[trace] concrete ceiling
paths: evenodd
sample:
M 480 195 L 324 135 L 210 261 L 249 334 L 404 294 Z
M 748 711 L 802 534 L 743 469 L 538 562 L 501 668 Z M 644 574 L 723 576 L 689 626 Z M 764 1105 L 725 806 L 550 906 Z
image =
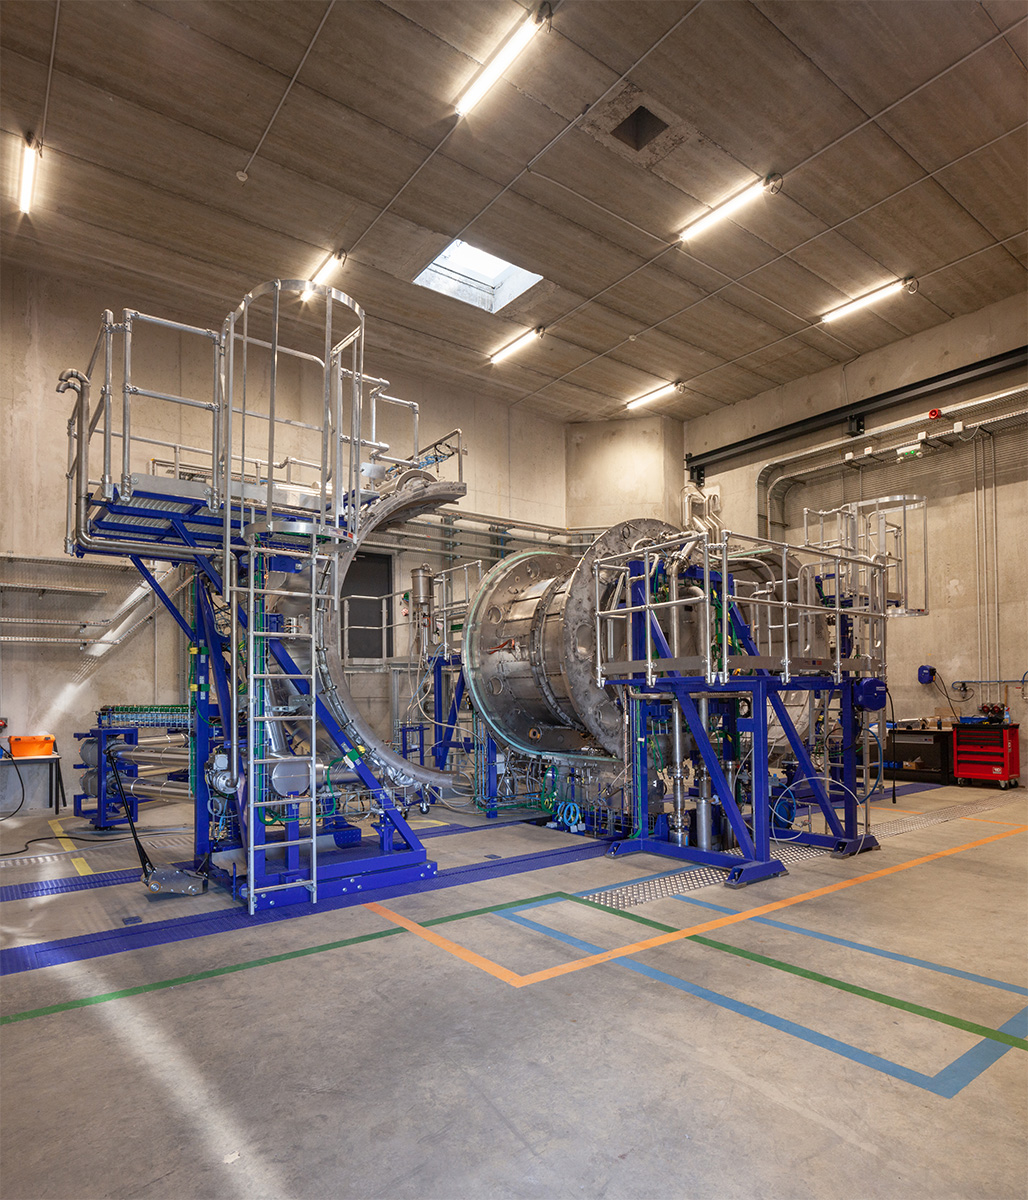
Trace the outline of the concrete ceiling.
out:
M 349 253 L 330 281 L 356 298 L 368 312 L 366 367 L 375 374 L 401 368 L 563 421 L 622 416 L 627 400 L 676 378 L 686 386 L 649 410 L 684 418 L 709 412 L 1026 290 L 1028 1 L 1024 0 L 681 0 L 565 0 L 506 76 L 466 119 L 455 118 L 453 100 L 526 10 L 514 0 L 144 0 L 78 0 L 61 4 L 42 161 L 30 216 L 16 204 L 21 138 L 40 127 L 56 9 L 49 0 L 4 0 L 2 15 L 2 250 L 7 261 L 140 296 L 153 311 L 214 324 L 258 281 L 311 276 L 334 248 Z M 542 281 L 495 316 L 411 283 L 455 235 L 544 277 Z M 685 248 L 675 236 L 684 225 L 738 189 L 775 171 L 784 185 Z M 895 278 L 916 276 L 920 286 L 830 327 L 818 324 L 821 313 Z M 641 104 L 668 126 L 639 151 L 610 132 Z M 547 335 L 504 363 L 490 366 L 487 355 L 540 324 Z M 327 11 L 324 24 L 273 122 L 273 115 Z M 236 179 L 268 128 L 245 183 Z

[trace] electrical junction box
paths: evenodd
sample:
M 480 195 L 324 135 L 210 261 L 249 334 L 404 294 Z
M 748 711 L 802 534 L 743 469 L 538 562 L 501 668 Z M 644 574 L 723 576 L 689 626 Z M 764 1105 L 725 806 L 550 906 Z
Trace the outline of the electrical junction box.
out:
M 934 681 L 936 674 L 936 669 L 928 665 L 923 665 L 918 668 L 918 682 L 922 684 L 930 684 Z

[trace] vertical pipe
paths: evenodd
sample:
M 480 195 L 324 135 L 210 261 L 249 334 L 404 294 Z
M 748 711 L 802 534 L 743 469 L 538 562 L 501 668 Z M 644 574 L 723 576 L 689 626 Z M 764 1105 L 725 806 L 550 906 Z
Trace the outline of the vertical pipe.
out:
M 342 370 L 340 354 L 334 354 L 332 360 L 332 380 L 334 423 L 334 464 L 332 472 L 333 490 L 333 505 L 338 521 L 342 516 L 345 504 L 346 508 L 345 519 L 345 527 L 352 536 L 351 515 L 348 509 L 342 474 L 343 441 L 342 428 Z
M 731 603 L 728 593 L 728 539 L 721 541 L 721 683 L 727 683 L 732 672 L 728 670 L 728 608 Z
M 271 364 L 269 387 L 267 459 L 266 469 L 267 473 L 266 504 L 265 519 L 270 523 L 273 512 L 274 465 L 276 430 L 277 384 L 279 349 L 279 322 L 281 287 L 281 280 L 276 280 L 274 284 L 272 309 Z
M 243 301 L 242 361 L 241 412 L 240 428 L 241 444 L 240 453 L 241 477 L 240 500 L 240 534 L 245 521 L 246 447 L 248 391 L 248 366 L 249 344 L 248 328 L 250 297 L 246 296 Z M 255 487 L 254 504 L 256 504 L 256 485 Z M 255 486 L 258 481 L 255 477 Z
M 989 679 L 996 678 L 992 671 L 990 628 L 991 622 L 990 603 L 989 553 L 987 510 L 987 467 L 984 440 L 981 445 L 981 505 L 982 573 L 984 598 L 983 605 L 983 621 L 984 671 L 982 678 Z M 991 700 L 991 686 L 982 698 Z
M 971 440 L 973 456 L 973 505 L 975 549 L 976 603 L 978 666 L 978 679 L 984 679 L 982 657 L 982 623 L 981 600 L 981 575 L 978 518 L 978 459 L 977 448 L 978 430 Z
M 709 685 L 714 682 L 711 654 L 711 616 L 710 611 L 711 591 L 709 545 L 709 534 L 703 533 L 703 555 L 704 589 L 703 608 L 704 630 L 703 649 L 704 667 L 706 681 Z
M 220 400 L 224 413 L 224 418 L 221 424 L 222 438 L 220 468 L 222 476 L 221 498 L 223 507 L 223 559 L 222 566 L 223 598 L 234 605 L 239 601 L 231 596 L 230 577 L 231 541 L 232 477 L 235 333 L 236 313 L 233 312 L 223 325 L 222 350 L 223 381 Z M 241 463 L 240 512 L 243 500 L 242 483 L 244 473 Z M 234 764 L 230 770 L 237 770 Z
M 789 608 L 788 595 L 789 585 L 788 562 L 788 550 L 783 547 L 782 554 L 782 619 L 783 641 L 783 681 L 789 683 L 791 676 L 789 636 Z M 799 571 L 797 577 L 797 586 L 798 600 L 802 600 L 800 594 Z M 797 623 L 798 641 L 799 643 L 799 628 Z M 836 589 L 838 592 L 838 579 Z
M 338 513 L 334 514 L 333 519 L 329 521 L 328 480 L 330 472 L 330 431 L 333 427 L 331 410 L 332 394 L 332 366 L 331 345 L 333 313 L 331 292 L 325 298 L 325 330 L 323 357 L 322 402 L 322 436 L 320 488 L 320 517 L 322 524 L 338 527 Z M 338 555 L 336 555 L 333 571 L 333 584 L 337 583 L 337 577 L 335 573 Z
M 671 703 L 672 740 L 672 785 L 673 813 L 670 828 L 670 840 L 681 847 L 685 842 L 684 790 L 682 710 L 677 695 Z M 671 570 L 670 587 L 670 647 L 673 659 L 677 660 L 680 656 L 680 628 L 678 602 L 678 569 L 676 564 Z
M 221 399 L 221 366 L 222 346 L 220 338 L 213 338 L 212 353 L 212 401 L 215 407 L 212 414 L 211 449 L 211 492 L 210 507 L 216 511 L 220 500 L 220 481 L 218 468 L 221 438 L 221 425 L 223 414 L 223 407 Z
M 232 712 L 224 715 L 223 720 L 229 722 L 230 752 L 229 770 L 231 789 L 236 791 L 239 781 L 239 718 L 236 703 L 236 697 L 238 693 L 238 653 L 239 631 L 238 611 L 239 607 L 238 570 L 238 559 L 229 551 L 226 556 L 227 560 L 227 568 L 223 579 L 224 593 L 230 607 L 230 691 L 233 705 Z M 230 497 L 226 497 L 226 507 Z
M 712 847 L 712 810 L 710 776 L 705 766 L 700 764 L 698 778 L 698 796 L 696 810 L 696 843 L 701 850 L 709 851 Z M 698 711 L 703 732 L 701 736 L 708 737 L 708 699 L 706 695 L 698 697 Z
M 66 490 L 66 525 L 65 550 L 68 555 L 74 554 L 73 529 L 73 516 L 77 455 L 77 437 L 75 431 L 76 417 L 70 417 L 67 423 L 68 450 L 67 457 Z M 78 410 L 76 403 L 76 415 Z
M 130 406 L 132 318 L 130 310 L 124 310 L 123 317 L 125 326 L 124 339 L 123 403 L 122 422 L 122 478 L 121 487 L 123 498 L 131 494 L 130 471 L 130 429 L 131 423 Z M 86 428 L 83 424 L 80 428 L 80 433 L 85 433 Z M 80 447 L 85 443 L 80 441 Z
M 113 312 L 106 309 L 103 315 L 104 327 L 104 356 L 105 360 L 103 393 L 104 401 L 104 451 L 102 483 L 102 494 L 105 499 L 111 499 L 113 495 L 112 462 L 112 393 L 113 371 L 112 355 L 113 351 Z
M 1001 663 L 1000 610 L 999 592 L 1000 572 L 998 549 L 997 471 L 995 435 L 990 432 L 992 479 L 992 526 L 993 548 L 993 584 L 995 673 L 992 677 L 998 681 L 1003 678 Z M 1001 701 L 1000 685 L 997 683 L 993 702 Z

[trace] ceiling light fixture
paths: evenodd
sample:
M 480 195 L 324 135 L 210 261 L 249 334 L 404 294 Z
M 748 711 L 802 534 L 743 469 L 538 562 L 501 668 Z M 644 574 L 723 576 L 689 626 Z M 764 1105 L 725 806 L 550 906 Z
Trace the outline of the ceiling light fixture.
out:
M 308 282 L 312 285 L 324 285 L 335 268 L 345 262 L 346 256 L 345 251 L 339 250 L 329 254 L 313 276 Z M 314 294 L 313 287 L 308 287 L 301 294 L 301 302 L 308 302 Z
M 632 409 L 656 400 L 673 392 L 681 390 L 682 386 L 681 381 L 676 381 L 665 384 L 629 402 L 626 407 Z
M 821 317 L 821 322 L 830 322 L 848 315 L 880 300 L 904 290 L 911 294 L 917 291 L 917 280 L 911 277 L 892 282 L 850 302 L 828 312 Z
M 33 193 L 34 180 L 39 150 L 31 135 L 27 135 L 23 151 L 23 155 L 19 199 L 20 212 L 28 214 L 31 208 Z
M 458 116 L 466 116 L 479 102 L 526 47 L 547 18 L 549 4 L 542 4 L 536 12 L 528 15 L 524 19 L 486 62 L 478 73 L 456 102 L 455 109 Z
M 490 364 L 496 364 L 517 352 L 542 336 L 544 332 L 544 328 L 540 326 L 524 334 L 509 344 L 490 356 Z
M 679 237 L 681 241 L 688 241 L 703 233 L 747 204 L 758 196 L 766 193 L 772 195 L 781 190 L 783 180 L 781 175 L 773 173 L 746 188 L 721 204 L 715 207 L 706 215 L 692 222 L 680 232 Z

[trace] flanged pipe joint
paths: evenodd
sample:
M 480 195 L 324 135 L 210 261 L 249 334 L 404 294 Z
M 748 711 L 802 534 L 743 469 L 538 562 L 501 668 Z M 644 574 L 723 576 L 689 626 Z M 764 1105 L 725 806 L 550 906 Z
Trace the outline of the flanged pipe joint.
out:
M 598 560 L 676 535 L 679 531 L 662 521 L 643 518 L 619 523 L 600 536 L 581 558 L 553 551 L 525 551 L 502 561 L 484 578 L 467 614 L 464 635 L 464 670 L 473 701 L 496 738 L 528 753 L 576 758 L 620 756 L 622 715 L 611 694 L 596 684 L 596 620 L 597 580 L 593 569 Z M 601 568 L 598 584 L 601 598 L 608 582 Z

